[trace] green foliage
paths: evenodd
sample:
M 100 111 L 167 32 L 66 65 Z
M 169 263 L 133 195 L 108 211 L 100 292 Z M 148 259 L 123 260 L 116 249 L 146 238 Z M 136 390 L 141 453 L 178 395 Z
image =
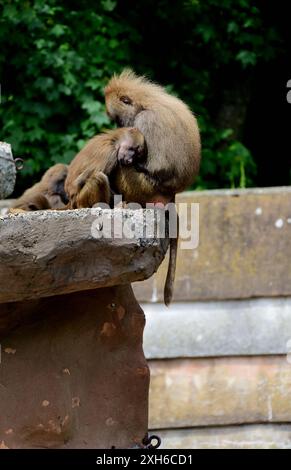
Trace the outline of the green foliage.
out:
M 114 1 L 103 1 L 96 9 L 96 2 L 84 2 L 88 4 L 78 11 L 53 0 L 37 0 L 27 1 L 16 0 L 1 2 L 0 38 L 1 46 L 0 59 L 2 90 L 1 116 L 2 138 L 12 143 L 15 154 L 23 156 L 26 160 L 24 173 L 34 174 L 58 161 L 69 162 L 84 141 L 110 124 L 104 108 L 102 91 L 105 83 L 111 75 L 129 60 L 128 43 L 125 37 L 132 33 L 127 26 L 116 21 L 107 14 L 116 6 Z
M 242 143 L 235 140 L 230 140 L 232 133 L 232 129 L 226 129 L 221 131 L 215 130 L 212 136 L 208 140 L 208 147 L 204 148 L 203 155 L 203 162 L 200 173 L 195 186 L 198 189 L 213 189 L 217 188 L 217 181 L 221 182 L 219 187 L 244 188 L 252 185 L 254 177 L 256 173 L 256 166 L 252 157 L 249 151 Z
M 21 176 L 31 181 L 54 162 L 69 162 L 87 139 L 110 125 L 104 107 L 103 87 L 110 76 L 125 66 L 130 66 L 140 73 L 147 73 L 154 79 L 162 82 L 187 102 L 196 113 L 201 127 L 203 144 L 203 161 L 198 186 L 202 188 L 244 186 L 254 184 L 255 166 L 249 151 L 237 137 L 237 129 L 219 128 L 216 122 L 216 115 L 223 102 L 223 90 L 239 79 L 241 73 L 248 73 L 263 61 L 270 60 L 279 46 L 275 29 L 265 26 L 256 2 L 249 0 L 178 0 L 174 2 L 163 0 L 112 0 L 59 2 L 55 0 L 0 0 L 0 65 L 2 96 L 0 111 L 1 139 L 11 142 L 15 156 L 23 156 L 27 160 Z

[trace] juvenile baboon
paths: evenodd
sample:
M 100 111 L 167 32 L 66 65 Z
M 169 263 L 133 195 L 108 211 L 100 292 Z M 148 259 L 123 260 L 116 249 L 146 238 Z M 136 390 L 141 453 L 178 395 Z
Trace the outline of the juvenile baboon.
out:
M 52 209 L 64 209 L 68 201 L 64 188 L 64 183 L 67 176 L 68 167 L 64 164 L 59 163 L 48 169 L 42 177 L 40 181 L 30 188 L 25 191 L 20 198 L 17 199 L 11 209 L 11 212 L 24 211 L 30 211 Z
M 102 172 L 92 166 L 86 169 L 68 186 L 69 194 L 69 202 L 66 208 L 68 209 L 87 208 L 92 207 L 99 202 L 103 202 L 109 205 L 111 201 L 111 192 L 108 177 Z
M 124 168 L 136 162 L 142 163 L 146 158 L 147 151 L 144 137 L 141 132 L 134 128 L 121 128 L 108 131 L 93 137 L 75 157 L 70 164 L 68 170 L 68 175 L 65 184 L 65 189 L 69 199 L 69 208 L 91 207 L 98 202 L 110 203 L 111 195 L 111 181 L 114 187 L 114 179 L 122 172 Z
M 166 92 L 164 88 L 151 82 L 144 77 L 137 76 L 130 70 L 126 70 L 119 75 L 112 77 L 105 89 L 105 98 L 108 115 L 120 126 L 133 126 L 141 131 L 145 138 L 148 152 L 147 157 L 143 163 L 135 163 L 133 167 L 124 168 L 123 172 L 118 174 L 113 182 L 113 187 L 122 193 L 126 200 L 142 203 L 151 202 L 169 202 L 175 200 L 175 194 L 184 190 L 192 183 L 199 170 L 201 145 L 199 131 L 196 118 L 184 102 Z M 177 251 L 177 239 L 172 238 L 170 245 L 170 259 L 164 293 L 164 299 L 167 306 L 170 302 L 172 297 Z

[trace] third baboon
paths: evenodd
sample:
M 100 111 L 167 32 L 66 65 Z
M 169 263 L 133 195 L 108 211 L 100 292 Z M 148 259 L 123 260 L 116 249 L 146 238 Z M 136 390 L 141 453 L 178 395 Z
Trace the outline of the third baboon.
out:
M 64 189 L 64 185 L 68 170 L 67 165 L 59 163 L 53 166 L 46 171 L 39 182 L 25 191 L 21 197 L 16 200 L 12 207 L 11 212 L 24 211 L 31 211 L 53 209 L 64 209 L 68 201 L 67 196 Z

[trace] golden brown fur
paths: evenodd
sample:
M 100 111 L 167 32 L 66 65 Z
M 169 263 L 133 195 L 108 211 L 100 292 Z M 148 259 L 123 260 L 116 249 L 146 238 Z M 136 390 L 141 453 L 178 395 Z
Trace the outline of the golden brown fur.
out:
M 140 130 L 145 138 L 148 151 L 147 159 L 143 165 L 134 165 L 135 168 L 126 168 L 122 174 L 117 177 L 116 185 L 128 202 L 136 202 L 141 203 L 165 200 L 169 202 L 175 200 L 175 194 L 184 190 L 192 183 L 199 170 L 201 145 L 199 131 L 196 119 L 186 104 L 179 99 L 168 94 L 163 87 L 151 82 L 144 77 L 138 77 L 130 70 L 126 70 L 118 76 L 114 76 L 109 82 L 105 89 L 105 98 L 107 111 L 110 117 L 120 126 L 133 126 Z M 172 298 L 177 250 L 177 239 L 171 239 L 170 248 L 170 259 L 164 294 L 165 304 L 169 304 Z
M 52 209 L 64 209 L 67 202 L 67 198 L 64 189 L 64 184 L 67 174 L 68 169 L 67 165 L 61 164 L 56 164 L 47 170 L 40 181 L 30 188 L 26 190 L 20 198 L 16 200 L 12 208 L 11 212 L 24 211 L 30 211 Z
M 111 200 L 111 194 L 109 181 L 107 176 L 102 172 L 95 170 L 90 167 L 90 168 L 82 172 L 79 177 L 77 177 L 72 186 L 72 190 L 70 200 L 67 208 L 71 209 L 92 207 L 99 202 L 105 203 L 109 205 Z
M 193 182 L 199 170 L 201 145 L 199 131 L 196 119 L 186 104 L 179 99 L 167 93 L 163 87 L 152 83 L 145 78 L 136 76 L 132 71 L 126 70 L 122 74 L 111 79 L 105 89 L 105 96 L 107 111 L 110 117 L 122 126 L 133 126 L 140 130 L 145 138 L 148 150 L 148 156 L 146 161 L 144 179 L 152 180 L 153 186 L 171 199 L 174 194 L 182 191 Z M 122 101 L 124 97 L 129 98 L 132 104 L 127 104 Z M 134 173 L 128 168 L 129 179 Z
M 114 182 L 123 173 L 124 169 L 127 165 L 132 165 L 134 161 L 142 161 L 146 156 L 145 140 L 141 132 L 134 128 L 122 128 L 108 131 L 93 137 L 75 157 L 69 166 L 68 174 L 65 185 L 65 188 L 69 198 L 69 207 L 73 208 L 86 207 L 90 207 L 99 202 L 109 203 L 110 199 L 110 185 L 107 176 L 111 178 L 112 184 L 115 190 L 119 190 L 119 184 L 115 185 Z

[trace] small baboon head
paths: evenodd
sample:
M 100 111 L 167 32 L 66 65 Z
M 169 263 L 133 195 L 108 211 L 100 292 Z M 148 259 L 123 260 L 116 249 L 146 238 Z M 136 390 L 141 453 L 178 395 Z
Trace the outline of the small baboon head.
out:
M 117 149 L 117 158 L 121 165 L 125 166 L 129 166 L 135 163 L 143 161 L 145 159 L 147 151 L 146 141 L 143 135 L 139 130 L 135 128 L 131 128 L 119 139 L 116 145 Z
M 47 191 L 49 195 L 60 195 L 62 202 L 66 204 L 68 202 L 68 198 L 65 192 L 64 187 L 65 181 L 68 173 L 68 169 L 67 165 L 59 163 L 51 167 L 47 171 L 43 176 L 41 181 L 47 187 Z
M 37 194 L 33 196 L 27 201 L 24 201 L 21 203 L 15 206 L 15 208 L 20 209 L 24 211 L 33 211 L 46 210 L 51 209 L 51 206 L 47 198 L 42 194 Z

